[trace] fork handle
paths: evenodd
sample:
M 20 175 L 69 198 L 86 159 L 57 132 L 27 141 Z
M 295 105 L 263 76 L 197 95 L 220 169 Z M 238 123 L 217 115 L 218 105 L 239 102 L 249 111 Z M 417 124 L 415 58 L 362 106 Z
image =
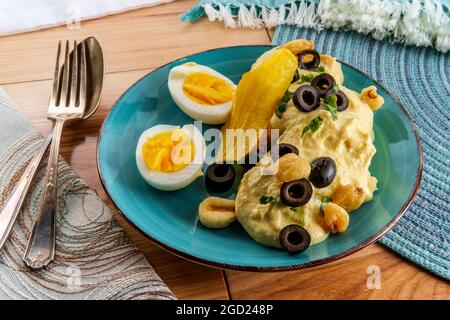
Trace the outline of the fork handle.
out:
M 53 131 L 53 138 L 50 151 L 46 175 L 44 179 L 44 185 L 39 204 L 37 218 L 34 223 L 32 231 L 23 260 L 27 266 L 33 269 L 40 269 L 45 267 L 54 259 L 55 253 L 55 244 L 56 240 L 55 231 L 55 218 L 57 210 L 57 193 L 58 171 L 58 159 L 61 136 L 65 121 L 64 119 L 56 119 Z

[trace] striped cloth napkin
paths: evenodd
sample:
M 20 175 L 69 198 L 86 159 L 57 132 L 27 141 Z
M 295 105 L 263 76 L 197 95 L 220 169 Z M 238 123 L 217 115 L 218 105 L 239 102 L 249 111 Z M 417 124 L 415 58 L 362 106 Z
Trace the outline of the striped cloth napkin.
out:
M 63 160 L 60 160 L 58 200 L 61 209 L 57 216 L 57 244 L 55 261 L 44 270 L 32 271 L 24 267 L 22 259 L 36 212 L 43 181 L 45 167 L 41 168 L 7 243 L 0 253 L 0 300 L 9 299 L 87 299 L 91 300 L 118 299 L 176 299 L 161 280 L 143 256 L 129 239 L 104 204 Z M 7 198 L 21 176 L 31 158 L 38 150 L 43 140 L 39 133 L 6 96 L 4 92 L 0 89 L 0 181 L 0 209 L 4 205 Z

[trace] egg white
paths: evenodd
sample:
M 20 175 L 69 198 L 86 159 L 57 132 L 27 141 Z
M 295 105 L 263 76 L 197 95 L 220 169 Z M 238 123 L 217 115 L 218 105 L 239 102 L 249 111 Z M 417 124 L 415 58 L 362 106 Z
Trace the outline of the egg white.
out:
M 186 125 L 181 128 L 191 139 L 194 145 L 194 160 L 184 168 L 179 171 L 167 173 L 149 170 L 143 158 L 142 151 L 143 145 L 151 138 L 160 133 L 180 129 L 180 126 L 166 125 L 157 125 L 143 132 L 139 139 L 136 150 L 136 161 L 139 172 L 146 182 L 155 188 L 165 191 L 172 191 L 182 189 L 194 181 L 198 177 L 202 175 L 201 169 L 205 161 L 206 149 L 206 143 L 200 131 L 193 125 Z
M 220 124 L 225 123 L 232 106 L 232 100 L 222 104 L 207 106 L 209 105 L 203 105 L 192 100 L 187 97 L 183 90 L 183 85 L 187 77 L 193 72 L 203 72 L 216 77 L 222 79 L 235 90 L 236 86 L 231 80 L 218 72 L 208 67 L 191 62 L 189 62 L 182 65 L 172 68 L 168 77 L 168 86 L 172 98 L 182 111 L 194 119 L 209 124 Z

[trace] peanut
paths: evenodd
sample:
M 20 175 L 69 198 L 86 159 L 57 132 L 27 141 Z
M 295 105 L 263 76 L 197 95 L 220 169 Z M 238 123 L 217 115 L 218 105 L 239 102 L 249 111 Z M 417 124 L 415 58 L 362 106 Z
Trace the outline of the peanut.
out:
M 368 104 L 370 108 L 374 111 L 378 109 L 384 104 L 384 100 L 377 92 L 377 88 L 374 86 L 369 86 L 361 91 L 360 97 L 362 101 Z
M 324 206 L 324 218 L 325 224 L 331 233 L 341 233 L 345 232 L 349 224 L 349 216 L 347 212 L 341 207 L 333 202 L 330 202 Z
M 310 164 L 293 153 L 289 153 L 280 158 L 278 162 L 278 170 L 276 174 L 276 179 L 279 181 L 284 182 L 296 180 L 308 177 L 310 173 L 311 169 Z
M 339 185 L 334 192 L 332 196 L 332 201 L 343 208 L 348 212 L 354 211 L 360 207 L 364 201 L 365 197 L 363 189 L 352 184 L 348 184 L 346 185 Z
M 235 211 L 235 204 L 234 200 L 225 199 L 217 197 L 208 197 L 201 202 L 199 206 L 199 212 L 198 212 L 200 221 L 203 225 L 209 228 L 216 229 L 223 228 L 228 226 L 235 221 L 236 217 Z
M 293 40 L 283 45 L 283 47 L 289 50 L 294 54 L 297 55 L 301 52 L 306 50 L 310 50 L 314 49 L 314 43 L 311 41 L 304 39 L 296 39 L 298 40 Z

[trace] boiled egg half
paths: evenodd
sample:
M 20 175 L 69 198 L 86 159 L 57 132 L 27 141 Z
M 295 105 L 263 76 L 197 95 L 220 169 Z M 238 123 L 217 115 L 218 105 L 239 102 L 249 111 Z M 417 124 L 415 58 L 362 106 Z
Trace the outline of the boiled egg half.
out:
M 201 169 L 205 161 L 206 149 L 205 141 L 200 131 L 193 125 L 186 125 L 182 127 L 170 125 L 157 125 L 143 132 L 139 139 L 136 151 L 136 159 L 138 170 L 147 183 L 160 190 L 169 191 L 177 190 L 185 187 L 191 183 L 198 177 L 202 175 Z
M 180 109 L 192 118 L 208 124 L 221 124 L 225 122 L 231 109 L 236 87 L 232 81 L 218 72 L 208 67 L 190 62 L 171 68 L 168 79 L 168 85 L 171 96 Z

